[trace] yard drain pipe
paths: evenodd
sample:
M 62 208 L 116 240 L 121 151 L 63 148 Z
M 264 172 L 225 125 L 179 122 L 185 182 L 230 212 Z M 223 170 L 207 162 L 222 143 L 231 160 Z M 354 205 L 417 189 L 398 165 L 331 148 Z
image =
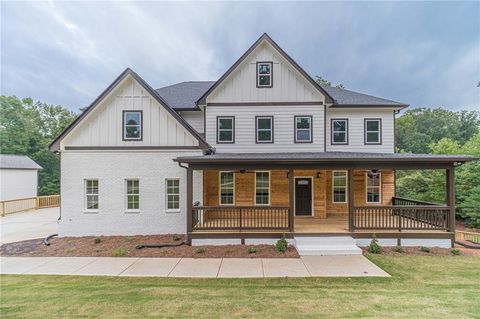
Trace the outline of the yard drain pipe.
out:
M 57 234 L 53 234 L 51 235 L 50 235 L 43 240 L 44 245 L 48 246 L 50 245 L 49 240 L 54 237 L 59 235 Z
M 152 245 L 148 245 L 140 244 L 136 246 L 136 249 L 151 248 L 155 248 L 172 247 L 176 247 L 184 245 L 188 244 L 187 243 L 186 241 L 182 241 L 182 242 L 175 244 L 168 244 Z

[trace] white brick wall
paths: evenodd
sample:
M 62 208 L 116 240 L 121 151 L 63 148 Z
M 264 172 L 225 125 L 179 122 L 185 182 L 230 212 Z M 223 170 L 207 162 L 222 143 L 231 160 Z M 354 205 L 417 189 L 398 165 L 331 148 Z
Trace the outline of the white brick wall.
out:
M 59 236 L 124 235 L 169 234 L 186 232 L 186 170 L 171 160 L 177 156 L 200 155 L 202 152 L 183 152 L 179 151 L 171 152 L 85 152 L 63 151 L 61 157 L 61 193 L 62 197 L 61 210 L 62 216 L 59 227 Z M 140 183 L 140 213 L 125 213 L 125 182 L 126 178 L 139 179 Z M 99 179 L 99 213 L 84 213 L 84 179 Z M 165 178 L 180 178 L 180 212 L 166 212 L 165 183 Z M 202 176 L 200 171 L 194 173 L 194 201 L 202 201 L 203 194 Z

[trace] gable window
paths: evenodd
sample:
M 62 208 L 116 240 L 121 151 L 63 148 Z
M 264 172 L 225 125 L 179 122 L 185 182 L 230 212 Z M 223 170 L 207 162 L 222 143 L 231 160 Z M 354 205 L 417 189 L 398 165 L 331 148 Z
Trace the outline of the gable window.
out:
M 234 117 L 217 117 L 217 143 L 234 143 Z
M 139 210 L 139 180 L 135 179 L 127 179 L 126 182 L 126 205 L 127 211 L 135 211 Z
M 312 142 L 312 116 L 295 116 L 294 120 L 295 126 L 295 143 L 308 143 Z
M 98 180 L 92 179 L 88 179 L 86 180 L 85 181 L 85 210 L 90 211 L 97 211 L 99 208 L 99 195 Z
M 142 140 L 142 111 L 123 111 L 123 140 L 138 140 L 136 141 Z
M 179 186 L 179 179 L 166 179 L 166 186 L 167 206 L 167 210 L 179 210 L 180 195 Z
M 220 204 L 223 205 L 233 205 L 234 203 L 234 184 L 235 180 L 233 172 L 220 172 Z
M 262 172 L 255 172 L 255 204 L 258 205 L 269 205 L 270 203 L 270 199 L 269 195 L 270 191 L 270 172 L 266 171 Z
M 381 197 L 381 173 L 378 173 L 366 172 L 366 197 L 367 195 L 366 202 L 369 203 L 380 203 Z
M 273 143 L 273 117 L 271 116 L 260 116 L 256 117 L 256 143 Z
M 346 203 L 347 183 L 347 172 L 345 171 L 333 171 L 332 174 L 332 199 L 333 203 Z
M 364 125 L 365 139 L 365 144 L 381 144 L 381 119 L 365 119 Z
M 272 87 L 272 73 L 273 63 L 271 62 L 257 62 L 257 87 L 261 88 L 264 87 Z
M 348 119 L 332 119 L 331 122 L 331 133 L 332 139 L 331 143 L 334 144 L 348 144 Z

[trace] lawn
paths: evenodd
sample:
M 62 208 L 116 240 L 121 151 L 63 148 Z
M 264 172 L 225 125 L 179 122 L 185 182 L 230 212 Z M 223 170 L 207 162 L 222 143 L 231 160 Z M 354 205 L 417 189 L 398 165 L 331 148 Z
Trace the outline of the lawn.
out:
M 1 277 L 1 318 L 103 317 L 126 318 L 162 317 L 173 318 L 185 317 L 206 318 L 295 318 L 299 317 L 318 318 L 480 318 L 480 258 L 469 256 L 386 256 L 374 255 L 369 258 L 392 275 L 392 278 L 332 278 L 278 279 L 188 279 L 154 278 L 85 277 L 63 276 L 23 276 L 5 275 Z

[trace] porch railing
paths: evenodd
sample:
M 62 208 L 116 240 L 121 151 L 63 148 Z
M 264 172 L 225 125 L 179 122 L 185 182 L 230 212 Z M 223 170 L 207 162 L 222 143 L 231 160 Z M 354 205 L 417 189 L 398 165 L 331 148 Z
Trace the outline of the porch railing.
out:
M 224 206 L 206 206 L 204 207 L 192 207 L 192 231 L 215 230 L 232 230 L 236 231 L 251 230 L 265 230 L 288 231 L 289 227 L 289 207 L 277 206 L 262 207 L 256 206 L 236 206 L 232 207 Z
M 403 198 L 401 197 L 392 197 L 392 204 L 395 206 L 400 206 L 398 205 L 407 206 L 411 206 L 426 205 L 430 206 L 432 205 L 436 205 L 438 204 L 428 202 L 415 200 Z
M 12 200 L 0 201 L 0 215 L 4 216 L 8 214 L 20 212 L 25 211 L 32 209 L 37 209 L 51 207 L 55 207 L 60 206 L 60 195 L 50 195 L 48 196 L 41 196 L 25 198 L 13 199 Z

